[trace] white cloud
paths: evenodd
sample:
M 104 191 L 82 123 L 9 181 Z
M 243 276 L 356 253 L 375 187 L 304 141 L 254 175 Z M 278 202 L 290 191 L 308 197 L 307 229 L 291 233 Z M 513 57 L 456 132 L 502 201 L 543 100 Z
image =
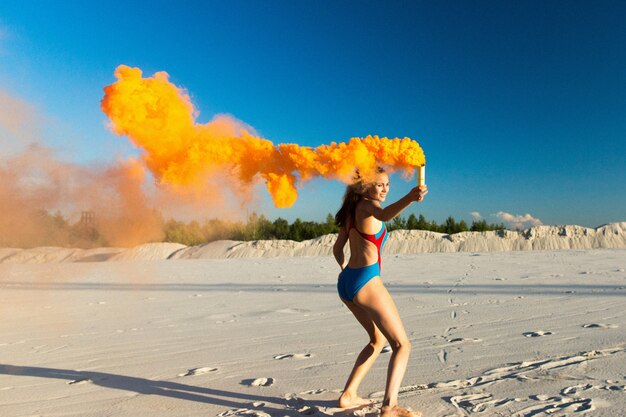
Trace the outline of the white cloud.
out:
M 501 211 L 495 215 L 504 222 L 508 227 L 518 229 L 525 229 L 534 226 L 543 225 L 543 222 L 529 214 L 521 215 L 515 215 Z
M 480 220 L 482 217 L 480 213 L 481 212 L 474 211 L 470 213 L 474 221 Z

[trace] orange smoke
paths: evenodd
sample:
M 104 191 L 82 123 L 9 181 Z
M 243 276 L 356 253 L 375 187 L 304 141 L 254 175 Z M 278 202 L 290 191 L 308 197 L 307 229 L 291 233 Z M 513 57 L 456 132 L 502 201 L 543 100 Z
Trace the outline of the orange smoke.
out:
M 11 95 L 0 88 L 0 247 L 69 246 L 89 247 L 96 245 L 131 246 L 148 241 L 158 241 L 163 239 L 162 217 L 153 209 L 152 197 L 144 192 L 144 175 L 147 170 L 143 162 L 130 159 L 120 160 L 108 165 L 84 165 L 68 162 L 62 153 L 45 144 L 40 134 L 44 129 L 46 117 L 36 108 L 25 101 Z M 95 211 L 97 234 L 87 235 L 73 223 L 81 211 Z
M 118 81 L 104 88 L 105 95 L 100 105 L 111 121 L 114 133 L 128 136 L 134 144 L 143 150 L 143 160 L 155 177 L 162 183 L 177 187 L 202 189 L 206 179 L 216 174 L 226 174 L 234 191 L 242 197 L 259 178 L 263 178 L 276 207 L 291 207 L 298 197 L 297 185 L 314 177 L 321 177 L 349 182 L 356 168 L 362 173 L 373 172 L 377 165 L 383 166 L 391 171 L 401 170 L 411 176 L 415 167 L 425 164 L 424 154 L 418 143 L 410 138 L 392 139 L 371 136 L 351 139 L 346 143 L 333 143 L 312 148 L 291 144 L 275 144 L 251 133 L 249 127 L 229 116 L 219 115 L 205 125 L 194 122 L 197 114 L 186 92 L 169 82 L 167 73 L 160 72 L 143 79 L 141 69 L 121 65 L 114 71 Z

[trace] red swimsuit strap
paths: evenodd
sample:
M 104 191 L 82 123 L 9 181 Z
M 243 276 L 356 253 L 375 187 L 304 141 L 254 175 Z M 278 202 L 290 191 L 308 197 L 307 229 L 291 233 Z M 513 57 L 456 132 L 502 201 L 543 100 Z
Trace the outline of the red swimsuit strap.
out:
M 359 235 L 376 246 L 378 254 L 378 260 L 379 268 L 381 268 L 381 247 L 387 232 L 386 227 L 383 231 L 380 236 L 376 238 L 375 234 L 367 234 L 362 232 L 358 230 L 354 224 L 350 220 L 348 230 L 355 229 Z M 381 226 L 384 227 L 384 224 Z

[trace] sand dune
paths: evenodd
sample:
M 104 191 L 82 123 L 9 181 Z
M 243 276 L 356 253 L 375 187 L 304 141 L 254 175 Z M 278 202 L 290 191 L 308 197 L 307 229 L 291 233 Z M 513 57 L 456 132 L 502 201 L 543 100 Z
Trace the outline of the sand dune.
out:
M 626 221 L 604 225 L 594 229 L 575 225 L 555 226 L 535 226 L 522 231 L 512 231 L 464 232 L 451 235 L 426 231 L 400 230 L 391 232 L 384 254 L 407 254 L 453 252 L 486 252 L 544 250 L 596 249 L 626 248 Z M 174 243 L 149 243 L 128 249 L 120 248 L 101 248 L 88 250 L 48 247 L 29 249 L 0 248 L 0 263 L 39 263 L 84 262 L 174 259 L 214 259 L 313 256 L 330 256 L 336 235 L 327 235 L 315 239 L 299 242 L 288 240 L 263 240 L 247 242 L 225 240 L 192 247 Z

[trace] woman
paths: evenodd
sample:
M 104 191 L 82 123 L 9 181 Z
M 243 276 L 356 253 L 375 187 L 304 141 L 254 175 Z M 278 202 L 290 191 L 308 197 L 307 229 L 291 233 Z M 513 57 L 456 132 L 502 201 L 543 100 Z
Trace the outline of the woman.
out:
M 339 406 L 344 409 L 366 405 L 370 402 L 357 396 L 357 389 L 388 340 L 393 351 L 388 367 L 385 393 L 381 410 L 381 417 L 403 416 L 416 417 L 422 415 L 398 406 L 398 393 L 406 368 L 411 347 L 403 325 L 394 302 L 382 282 L 380 276 L 381 259 L 380 253 L 387 237 L 385 223 L 397 216 L 414 201 L 422 201 L 427 192 L 426 186 L 416 187 L 398 201 L 384 208 L 379 204 L 384 202 L 389 189 L 389 177 L 382 168 L 378 168 L 370 181 L 365 182 L 358 175 L 355 183 L 347 187 L 342 206 L 335 216 L 335 220 L 340 228 L 337 240 L 333 248 L 334 255 L 342 270 L 339 276 L 337 287 L 341 299 L 368 333 L 370 341 L 360 353 L 339 400 Z M 345 263 L 343 248 L 350 241 L 350 259 Z

